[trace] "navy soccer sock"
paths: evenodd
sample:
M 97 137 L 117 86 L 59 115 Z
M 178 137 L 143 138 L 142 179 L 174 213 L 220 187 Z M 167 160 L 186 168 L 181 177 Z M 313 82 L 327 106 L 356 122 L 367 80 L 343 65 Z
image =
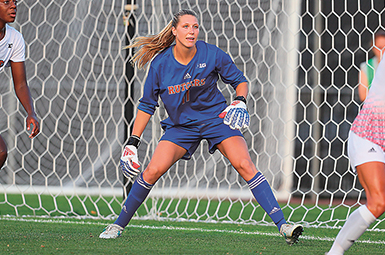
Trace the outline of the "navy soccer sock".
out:
M 279 231 L 281 226 L 281 225 L 286 223 L 283 213 L 273 193 L 269 184 L 263 175 L 259 171 L 252 179 L 247 182 L 255 198 L 260 205 L 266 212 L 277 226 Z
M 153 185 L 149 184 L 143 180 L 143 176 L 142 172 L 138 178 L 137 178 L 132 186 L 128 196 L 124 205 L 118 218 L 114 223 L 115 224 L 120 225 L 118 226 L 126 227 L 129 222 L 136 211 L 143 202 L 149 193 Z

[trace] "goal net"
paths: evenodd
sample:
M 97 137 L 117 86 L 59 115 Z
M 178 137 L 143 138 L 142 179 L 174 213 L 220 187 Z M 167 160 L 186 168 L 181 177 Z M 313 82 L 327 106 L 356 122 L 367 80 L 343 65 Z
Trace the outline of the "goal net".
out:
M 336 226 L 344 222 L 355 207 L 365 202 L 365 194 L 356 177 L 349 169 L 349 161 L 346 152 L 348 130 L 361 105 L 357 95 L 359 65 L 372 57 L 370 41 L 384 18 L 384 0 L 338 2 L 293 0 L 177 1 L 156 0 L 150 1 L 95 0 L 83 1 L 34 1 L 24 0 L 19 2 L 16 22 L 12 25 L 23 34 L 26 44 L 26 64 L 28 81 L 38 117 L 41 122 L 41 133 L 31 141 L 25 130 L 25 112 L 15 96 L 10 69 L 0 73 L 0 131 L 8 147 L 8 159 L 0 174 L 0 214 L 39 216 L 95 217 L 104 218 L 117 216 L 131 184 L 124 179 L 118 167 L 120 155 L 133 123 L 147 72 L 131 67 L 130 60 L 133 50 L 122 50 L 134 37 L 157 33 L 172 19 L 172 14 L 183 8 L 196 11 L 201 25 L 199 39 L 216 45 L 228 53 L 250 82 L 250 93 L 247 104 L 251 119 L 251 126 L 243 131 L 253 161 L 270 183 L 287 219 L 312 226 Z M 208 154 L 207 142 L 203 141 L 189 161 L 179 161 L 157 182 L 146 201 L 136 214 L 136 218 L 266 224 L 270 222 L 269 218 L 254 200 L 246 183 L 219 152 Z M 139 150 L 139 157 L 143 170 L 147 165 L 162 133 L 159 122 L 167 116 L 162 104 L 146 127 Z M 231 87 L 219 81 L 218 86 L 229 103 L 236 93 Z M 373 229 L 383 228 L 381 219 L 374 224 Z

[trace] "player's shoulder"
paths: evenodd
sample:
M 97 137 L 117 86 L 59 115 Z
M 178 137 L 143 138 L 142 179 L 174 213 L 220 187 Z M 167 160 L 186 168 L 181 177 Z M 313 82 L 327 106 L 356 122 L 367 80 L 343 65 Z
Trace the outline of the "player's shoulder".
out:
M 7 24 L 6 25 L 6 33 L 10 34 L 8 35 L 17 36 L 22 36 L 22 35 L 18 30 L 11 26 Z
M 197 41 L 197 43 L 196 43 L 198 51 L 202 52 L 201 53 L 206 55 L 211 58 L 215 58 L 219 56 L 227 55 L 227 53 L 219 47 L 216 45 L 208 43 L 204 41 Z
M 208 43 L 204 41 L 197 41 L 196 45 L 197 47 L 198 53 L 200 56 L 210 60 L 213 61 L 219 58 L 220 59 L 221 59 L 226 55 L 227 55 L 224 51 L 217 46 L 213 44 Z
M 203 50 L 214 51 L 221 50 L 216 45 L 208 43 L 204 41 L 197 41 L 196 44 L 197 49 L 199 50 L 199 49 Z
M 6 36 L 10 38 L 12 40 L 17 42 L 18 41 L 24 41 L 22 34 L 16 29 L 13 27 L 7 24 L 6 25 Z

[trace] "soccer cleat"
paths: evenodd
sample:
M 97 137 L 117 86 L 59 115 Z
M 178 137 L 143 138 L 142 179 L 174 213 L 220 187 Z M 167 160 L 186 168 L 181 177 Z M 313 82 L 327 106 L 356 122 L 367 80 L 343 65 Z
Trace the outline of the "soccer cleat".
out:
M 281 235 L 284 236 L 286 242 L 290 245 L 297 243 L 300 235 L 302 234 L 303 230 L 303 226 L 298 224 L 282 224 L 280 230 Z
M 124 228 L 116 224 L 111 224 L 107 226 L 99 236 L 99 238 L 108 239 L 114 239 L 120 236 L 122 233 L 124 229 Z

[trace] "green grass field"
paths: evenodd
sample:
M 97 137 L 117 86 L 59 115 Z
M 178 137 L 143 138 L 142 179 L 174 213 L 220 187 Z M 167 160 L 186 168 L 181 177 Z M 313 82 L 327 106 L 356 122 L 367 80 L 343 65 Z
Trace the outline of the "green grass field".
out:
M 77 198 L 55 197 L 57 209 L 52 197 L 27 195 L 23 198 L 19 195 L 0 194 L 0 225 L 3 231 L 0 240 L 0 254 L 172 254 L 319 254 L 324 254 L 331 246 L 333 240 L 338 233 L 338 229 L 305 226 L 305 231 L 299 243 L 292 246 L 287 245 L 275 226 L 263 225 L 197 222 L 195 218 L 191 217 L 192 221 L 172 221 L 132 220 L 121 237 L 113 240 L 102 240 L 97 237 L 105 226 L 114 220 L 108 221 L 99 218 L 91 219 L 85 219 L 79 216 L 88 215 L 98 207 L 98 212 L 106 217 L 112 213 L 107 209 L 112 207 L 115 213 L 119 213 L 121 208 L 119 202 L 106 197 L 102 200 L 90 197 L 86 198 Z M 385 231 L 367 231 L 353 246 L 346 254 L 385 254 Z M 305 222 L 311 223 L 317 218 L 321 220 L 331 220 L 331 211 L 326 208 L 320 215 L 321 209 L 308 204 L 307 210 L 302 206 L 292 205 L 293 208 L 298 208 L 292 216 L 293 221 L 301 220 L 305 214 Z M 331 224 L 338 219 L 343 219 L 347 209 L 339 206 L 333 213 Z M 161 201 L 160 207 L 167 206 L 178 213 L 178 208 L 170 201 Z M 178 204 L 183 208 L 195 207 L 196 203 L 192 201 L 188 202 L 184 201 Z M 220 215 L 229 210 L 225 202 L 216 213 Z M 264 214 L 263 210 L 255 212 L 255 221 Z M 230 216 L 238 210 L 238 205 L 233 205 L 230 211 Z M 16 217 L 7 215 L 35 215 L 27 217 Z M 24 198 L 25 205 L 14 207 L 9 204 L 22 204 Z M 283 210 L 286 216 L 292 211 L 287 208 Z M 66 213 L 70 208 L 68 201 L 71 201 L 72 213 Z M 142 206 L 139 210 L 139 215 L 145 212 Z M 108 207 L 105 201 L 109 201 L 112 206 Z
M 183 222 L 143 221 L 133 220 L 120 238 L 112 240 L 99 239 L 98 236 L 108 222 L 97 220 L 84 220 L 16 218 L 1 217 L 0 222 L 2 229 L 2 236 L 0 240 L 0 254 L 146 254 L 324 254 L 332 244 L 332 239 L 337 235 L 338 229 L 314 228 L 306 228 L 304 233 L 299 243 L 289 247 L 282 237 L 278 235 L 276 227 L 270 226 L 264 226 L 229 224 L 222 224 Z M 352 247 L 346 254 L 384 254 L 384 243 L 385 233 L 371 231 L 365 233 Z

